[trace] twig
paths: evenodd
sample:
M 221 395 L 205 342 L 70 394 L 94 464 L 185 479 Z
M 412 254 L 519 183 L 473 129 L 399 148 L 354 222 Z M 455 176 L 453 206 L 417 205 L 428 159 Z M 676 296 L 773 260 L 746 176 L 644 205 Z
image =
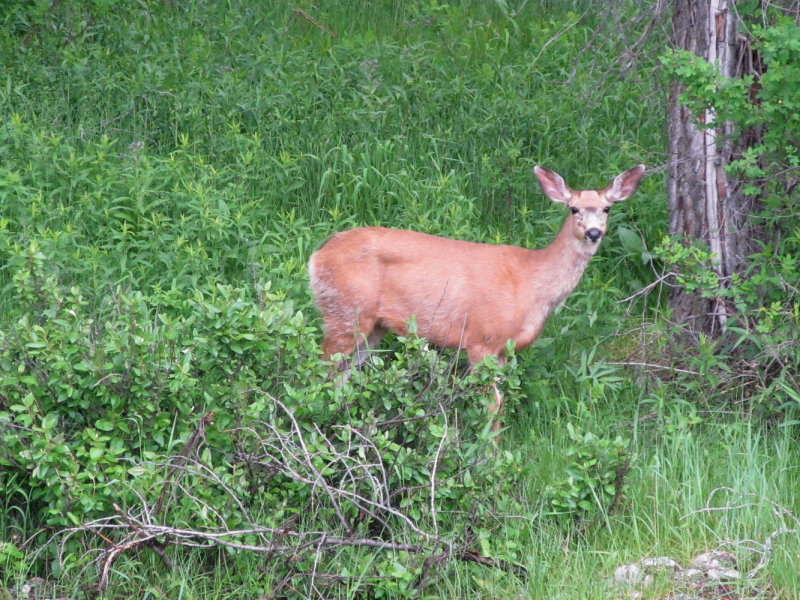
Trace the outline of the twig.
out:
M 494 559 L 482 556 L 475 551 L 463 551 L 456 554 L 456 558 L 465 562 L 472 562 L 491 567 L 500 569 L 507 572 L 515 574 L 522 577 L 526 577 L 528 572 L 525 567 L 502 560 L 498 559 Z
M 622 493 L 625 478 L 630 471 L 632 462 L 629 456 L 626 456 L 622 464 L 616 470 L 614 483 L 615 493 L 605 510 L 598 511 L 598 514 L 590 521 L 579 528 L 578 532 L 583 534 L 599 522 L 602 517 L 610 516 L 623 495 Z
M 800 534 L 800 520 L 792 512 L 775 502 L 761 497 L 753 493 L 747 494 L 737 494 L 733 499 L 733 503 L 727 502 L 724 506 L 716 507 L 709 506 L 713 498 L 718 492 L 734 493 L 733 488 L 722 486 L 711 491 L 704 508 L 693 511 L 682 516 L 681 520 L 693 515 L 715 512 L 730 512 L 742 508 L 763 506 L 764 500 L 771 506 L 772 512 L 781 522 L 780 527 L 769 534 L 762 544 L 753 540 L 723 541 L 722 545 L 743 548 L 761 555 L 760 559 L 756 566 L 747 573 L 748 579 L 754 579 L 758 572 L 767 565 L 771 556 L 773 543 L 781 534 Z M 789 527 L 784 520 L 786 518 L 793 522 L 794 527 Z
M 92 385 L 92 389 L 93 389 L 100 385 L 108 379 L 113 376 L 121 377 L 123 375 L 119 373 L 110 373 L 99 380 L 94 384 Z
M 166 493 L 171 479 L 182 465 L 196 450 L 201 440 L 205 440 L 205 427 L 212 422 L 213 415 L 213 411 L 203 416 L 198 422 L 197 428 L 187 441 L 179 454 L 175 459 L 174 463 L 163 482 L 161 493 L 155 507 L 153 514 L 153 519 L 158 519 L 161 512 Z
M 529 64 L 529 68 L 537 62 L 548 46 L 557 40 L 568 31 L 582 21 L 591 9 L 590 6 L 580 17 L 573 21 L 566 24 L 544 44 L 538 53 Z M 521 10 L 521 6 L 519 10 Z
M 619 361 L 615 362 L 605 362 L 605 364 L 623 366 L 639 366 L 656 369 L 683 373 L 695 375 L 699 375 L 699 373 L 695 371 L 673 367 L 648 363 L 628 361 Z
M 434 531 L 434 535 L 438 536 L 439 535 L 435 504 L 435 490 L 436 476 L 438 465 L 443 445 L 447 438 L 448 428 L 447 416 L 441 404 L 439 406 L 444 419 L 444 430 L 434 460 L 433 466 L 430 477 L 430 501 L 431 513 L 433 521 Z
M 22 41 L 22 46 L 27 48 L 30 44 L 33 38 L 38 32 L 39 25 L 35 22 Z M 42 22 L 49 17 L 52 13 L 64 0 L 54 0 L 51 4 L 46 13 L 42 18 Z
M 102 563 L 100 574 L 100 578 L 97 587 L 98 591 L 102 592 L 107 588 L 109 581 L 109 572 L 111 567 L 115 561 L 123 552 L 146 542 L 149 538 L 143 538 L 120 544 L 108 550 Z
M 594 30 L 588 42 L 583 46 L 574 59 L 572 72 L 567 80 L 559 82 L 547 82 L 556 85 L 568 85 L 573 82 L 577 73 L 577 69 L 581 58 L 592 46 L 595 40 L 606 23 L 613 11 L 616 0 L 611 0 L 611 2 L 599 25 Z
M 400 424 L 422 420 L 426 420 L 439 412 L 438 407 L 437 410 L 432 411 L 420 416 L 397 418 L 392 419 L 375 423 L 374 427 L 385 427 Z
M 660 277 L 653 282 L 642 288 L 630 296 L 622 300 L 617 301 L 621 304 L 625 303 L 639 296 L 647 293 L 653 288 L 660 284 L 664 282 L 675 275 L 673 273 L 669 273 Z
M 524 8 L 527 4 L 529 0 L 523 0 L 522 4 L 514 11 L 511 12 L 510 15 L 513 19 L 514 18 L 519 15 L 519 14 Z
M 295 14 L 305 19 L 309 22 L 335 39 L 339 37 L 335 32 L 331 31 L 325 27 L 313 18 L 300 8 L 295 8 L 293 11 L 293 17 Z
M 157 555 L 162 559 L 162 561 L 168 570 L 172 571 L 174 567 L 173 563 L 169 556 L 166 553 L 162 545 L 155 539 L 150 539 L 145 542 L 145 545 L 153 551 Z

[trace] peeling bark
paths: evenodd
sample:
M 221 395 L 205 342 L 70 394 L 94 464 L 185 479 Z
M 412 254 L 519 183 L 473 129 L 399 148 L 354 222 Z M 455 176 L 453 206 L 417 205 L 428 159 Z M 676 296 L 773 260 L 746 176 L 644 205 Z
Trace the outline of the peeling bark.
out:
M 745 138 L 733 138 L 733 126 L 729 122 L 718 123 L 713 110 L 707 110 L 701 115 L 695 115 L 677 102 L 683 86 L 674 81 L 670 87 L 668 117 L 669 139 L 669 171 L 667 187 L 670 217 L 669 234 L 686 242 L 705 241 L 716 258 L 713 268 L 721 288 L 727 285 L 731 275 L 742 268 L 746 257 L 752 251 L 752 237 L 747 225 L 752 199 L 743 195 L 741 183 L 729 180 L 724 168 L 739 156 L 749 144 Z M 687 50 L 717 66 L 723 78 L 741 77 L 751 62 L 749 44 L 738 36 L 738 16 L 733 8 L 734 0 L 675 0 L 672 22 L 671 44 L 674 49 Z M 722 298 L 704 299 L 676 287 L 671 294 L 669 302 L 676 320 L 694 330 L 713 334 L 724 330 L 729 312 Z M 700 123 L 714 127 L 700 129 Z

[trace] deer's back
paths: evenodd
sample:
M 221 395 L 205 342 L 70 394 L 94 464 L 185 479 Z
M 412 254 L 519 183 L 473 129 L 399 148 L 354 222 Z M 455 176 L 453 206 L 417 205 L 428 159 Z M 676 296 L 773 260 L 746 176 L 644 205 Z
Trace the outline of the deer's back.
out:
M 334 235 L 312 257 L 310 264 L 311 285 L 320 308 L 328 319 L 374 318 L 382 327 L 402 333 L 406 322 L 413 314 L 416 318 L 419 333 L 437 344 L 448 347 L 465 346 L 464 336 L 505 341 L 514 337 L 525 319 L 526 276 L 530 276 L 530 251 L 520 248 L 454 240 L 412 231 L 368 227 L 354 229 Z

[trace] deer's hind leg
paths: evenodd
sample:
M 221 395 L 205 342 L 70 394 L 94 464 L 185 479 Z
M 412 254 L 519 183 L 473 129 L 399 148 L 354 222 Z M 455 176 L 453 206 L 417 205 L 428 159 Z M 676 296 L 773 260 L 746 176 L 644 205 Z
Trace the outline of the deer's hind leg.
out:
M 326 327 L 326 332 L 322 347 L 324 360 L 329 360 L 332 355 L 339 353 L 346 355 L 352 355 L 352 358 L 344 358 L 331 369 L 339 374 L 336 384 L 338 388 L 350 379 L 352 365 L 359 369 L 368 360 L 371 349 L 375 348 L 388 331 L 376 323 L 376 318 L 361 317 L 357 321 L 355 329 L 340 327 Z
M 504 413 L 504 399 L 497 385 L 499 378 L 495 377 L 495 383 L 491 384 L 494 394 L 495 402 L 489 406 L 489 414 L 493 420 L 492 431 L 499 431 L 502 426 L 502 417 Z M 485 350 L 485 348 L 475 349 L 466 349 L 473 369 L 478 362 L 485 356 L 489 354 Z M 502 367 L 507 363 L 507 357 L 502 354 L 497 354 L 496 359 L 499 366 Z
M 370 353 L 378 346 L 380 342 L 387 333 L 387 330 L 378 324 L 376 324 L 370 333 L 365 336 L 359 335 L 359 341 L 357 345 L 353 362 L 355 367 L 359 368 L 369 359 Z

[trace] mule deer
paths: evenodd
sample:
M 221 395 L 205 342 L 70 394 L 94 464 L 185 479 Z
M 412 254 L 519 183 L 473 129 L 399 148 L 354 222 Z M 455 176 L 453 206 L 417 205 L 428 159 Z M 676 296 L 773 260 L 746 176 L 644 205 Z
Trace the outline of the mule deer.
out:
M 486 355 L 497 355 L 499 363 L 505 364 L 504 349 L 508 340 L 514 340 L 517 351 L 532 344 L 540 334 L 550 312 L 574 290 L 605 232 L 611 203 L 625 200 L 636 192 L 646 167 L 641 164 L 617 176 L 609 186 L 599 191 L 572 191 L 557 173 L 538 166 L 533 169 L 545 194 L 553 201 L 565 204 L 571 211 L 553 242 L 545 248 L 533 249 L 454 240 L 412 231 L 372 227 L 356 228 L 333 235 L 309 260 L 310 285 L 323 318 L 325 336 L 322 347 L 324 360 L 337 353 L 355 354 L 353 361 L 358 367 L 366 360 L 369 348 L 374 348 L 389 330 L 404 336 L 409 318 L 415 315 L 418 334 L 437 346 L 466 351 L 472 367 Z M 349 377 L 348 359 L 341 360 L 339 386 Z M 502 398 L 495 386 L 496 402 L 490 409 L 493 414 L 502 407 Z

